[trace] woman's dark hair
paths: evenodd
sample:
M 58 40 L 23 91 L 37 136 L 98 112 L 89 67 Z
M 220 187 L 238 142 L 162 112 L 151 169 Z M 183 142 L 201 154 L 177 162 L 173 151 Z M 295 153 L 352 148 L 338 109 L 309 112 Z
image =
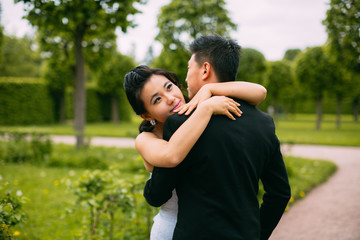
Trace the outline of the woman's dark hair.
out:
M 158 68 L 150 68 L 145 65 L 140 65 L 129 72 L 125 75 L 124 88 L 126 92 L 127 98 L 130 104 L 137 115 L 143 114 L 147 112 L 145 108 L 144 104 L 140 97 L 142 89 L 146 83 L 152 75 L 161 75 L 165 77 L 177 86 L 179 86 L 179 82 L 177 77 L 174 73 Z M 144 120 L 139 127 L 139 132 L 151 132 L 154 128 L 149 121 Z

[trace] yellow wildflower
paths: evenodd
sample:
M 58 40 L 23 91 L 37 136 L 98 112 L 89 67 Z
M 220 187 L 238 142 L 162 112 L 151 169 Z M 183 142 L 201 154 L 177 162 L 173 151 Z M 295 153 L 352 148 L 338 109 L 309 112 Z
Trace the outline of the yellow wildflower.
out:
M 289 201 L 290 203 L 294 202 L 294 198 L 292 196 Z
M 289 205 L 287 205 L 285 209 L 285 211 L 288 211 L 289 207 Z
M 299 193 L 300 197 L 305 197 L 306 193 L 305 195 L 305 192 L 302 191 Z
M 50 192 L 46 189 L 45 188 L 43 192 L 45 193 L 43 194 L 48 194 Z
M 54 183 L 55 186 L 59 186 L 60 182 L 57 180 L 55 180 Z
M 20 236 L 21 233 L 19 231 L 15 231 L 14 234 L 14 236 Z

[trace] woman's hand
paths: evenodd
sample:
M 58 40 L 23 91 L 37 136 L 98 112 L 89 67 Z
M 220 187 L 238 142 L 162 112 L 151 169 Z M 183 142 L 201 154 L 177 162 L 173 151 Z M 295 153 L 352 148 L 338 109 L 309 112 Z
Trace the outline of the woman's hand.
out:
M 213 115 L 224 115 L 233 120 L 235 120 L 235 118 L 233 115 L 240 117 L 242 113 L 242 112 L 239 108 L 240 104 L 238 103 L 232 99 L 224 96 L 214 96 L 200 103 L 198 107 L 205 107 L 209 108 Z
M 177 109 L 173 111 L 176 112 L 178 112 L 178 114 L 182 114 L 185 113 L 185 115 L 189 115 L 200 103 L 210 98 L 211 98 L 212 94 L 210 90 L 207 85 L 202 86 L 200 89 L 197 93 L 188 103 L 181 106 Z

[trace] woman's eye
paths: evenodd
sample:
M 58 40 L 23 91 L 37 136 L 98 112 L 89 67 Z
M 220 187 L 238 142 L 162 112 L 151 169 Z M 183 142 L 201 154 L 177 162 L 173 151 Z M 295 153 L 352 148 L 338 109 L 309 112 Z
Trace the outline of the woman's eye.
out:
M 156 99 L 155 97 L 154 104 L 155 104 L 161 100 L 160 96 L 159 98 L 158 96 Z
M 167 85 L 167 90 L 170 90 L 171 89 L 173 84 L 171 84 L 171 83 Z

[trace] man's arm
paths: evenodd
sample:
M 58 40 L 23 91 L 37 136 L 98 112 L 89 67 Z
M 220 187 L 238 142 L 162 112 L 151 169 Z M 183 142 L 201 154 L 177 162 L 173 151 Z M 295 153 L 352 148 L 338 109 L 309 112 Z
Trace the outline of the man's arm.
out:
M 160 206 L 170 199 L 172 195 L 172 190 L 175 188 L 177 180 L 179 176 L 179 170 L 183 163 L 174 168 L 162 168 L 154 167 L 153 171 L 152 176 L 146 183 L 144 190 L 144 196 L 147 202 L 151 205 L 156 207 Z M 172 135 L 181 125 L 187 118 L 187 116 L 179 116 L 178 114 L 174 114 L 167 119 L 164 125 L 164 129 L 163 138 L 168 141 Z
M 287 174 L 285 166 L 282 155 L 280 149 L 280 143 L 275 135 L 276 140 L 276 144 L 269 163 L 266 167 L 265 171 L 261 179 L 264 187 L 265 193 L 263 197 L 263 202 L 260 209 L 261 233 L 261 240 L 265 240 L 268 239 L 280 220 L 291 196 L 291 192 Z

